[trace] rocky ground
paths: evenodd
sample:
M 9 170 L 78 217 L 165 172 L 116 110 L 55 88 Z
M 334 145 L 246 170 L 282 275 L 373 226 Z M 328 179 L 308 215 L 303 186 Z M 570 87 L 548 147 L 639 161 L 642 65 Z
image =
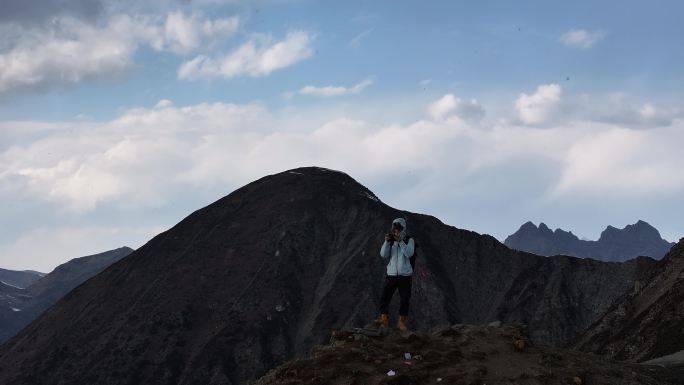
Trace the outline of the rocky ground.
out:
M 623 363 L 584 353 L 532 345 L 522 326 L 495 322 L 485 326 L 476 326 L 460 324 L 442 328 L 431 333 L 401 333 L 397 331 L 374 335 L 365 329 L 348 329 L 332 333 L 330 344 L 314 348 L 310 358 L 288 362 L 273 370 L 257 381 L 255 385 L 287 384 L 316 385 L 390 384 L 513 385 L 558 384 L 588 385 L 593 384 L 684 384 L 684 373 L 653 366 Z

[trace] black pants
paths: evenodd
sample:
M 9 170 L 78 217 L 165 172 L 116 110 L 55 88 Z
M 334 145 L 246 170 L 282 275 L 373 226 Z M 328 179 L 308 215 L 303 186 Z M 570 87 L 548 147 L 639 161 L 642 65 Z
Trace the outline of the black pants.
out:
M 391 299 L 396 289 L 398 288 L 400 297 L 400 304 L 399 315 L 404 316 L 408 316 L 409 304 L 411 293 L 411 276 L 388 276 L 386 278 L 380 302 L 380 313 L 384 313 L 387 314 Z

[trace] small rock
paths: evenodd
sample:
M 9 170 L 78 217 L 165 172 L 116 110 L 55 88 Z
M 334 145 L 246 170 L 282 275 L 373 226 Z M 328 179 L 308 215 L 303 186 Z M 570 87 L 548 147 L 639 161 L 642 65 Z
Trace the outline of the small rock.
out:
M 396 374 L 396 372 L 392 370 L 391 370 L 387 372 L 387 376 L 395 376 Z
M 524 350 L 525 346 L 525 341 L 521 339 L 514 339 L 514 340 L 513 344 L 516 349 L 516 350 L 520 351 Z
M 583 383 L 582 379 L 580 377 L 576 376 L 572 378 L 574 384 L 577 385 L 582 385 Z
M 497 320 L 497 321 L 492 322 L 487 325 L 490 327 L 497 328 L 501 327 L 502 323 L 502 322 Z

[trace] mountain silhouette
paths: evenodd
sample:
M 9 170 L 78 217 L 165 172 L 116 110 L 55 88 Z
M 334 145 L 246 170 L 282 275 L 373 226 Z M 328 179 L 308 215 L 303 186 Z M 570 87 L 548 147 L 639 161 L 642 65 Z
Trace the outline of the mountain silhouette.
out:
M 643 220 L 639 220 L 634 224 L 628 225 L 621 230 L 609 225 L 601 234 L 597 241 L 581 240 L 571 232 L 560 229 L 553 231 L 543 222 L 537 227 L 531 222 L 527 222 L 521 226 L 519 230 L 507 237 L 504 243 L 510 248 L 546 256 L 565 255 L 608 261 L 625 261 L 640 256 L 647 256 L 656 259 L 661 259 L 670 249 L 674 244 L 663 239 L 655 228 Z
M 434 217 L 398 210 L 384 204 L 369 190 L 342 172 L 307 166 L 263 177 L 195 212 L 67 294 L 45 313 L 0 347 L 0 383 L 43 384 L 247 384 L 287 360 L 306 356 L 312 347 L 327 340 L 331 330 L 347 326 L 361 326 L 374 318 L 386 268 L 378 250 L 393 218 L 405 217 L 409 233 L 419 243 L 408 327 L 418 330 L 457 323 L 480 324 L 496 320 L 528 324 L 530 339 L 538 344 L 565 345 L 602 316 L 614 300 L 635 285 L 657 262 L 650 258 L 637 258 L 621 264 L 569 257 L 548 258 L 510 249 L 492 237 L 446 225 Z M 394 318 L 397 303 L 389 308 Z
M 637 282 L 633 290 L 626 293 L 616 300 L 603 317 L 588 329 L 576 344 L 579 349 L 599 353 L 616 359 L 640 362 L 679 353 L 679 357 L 675 363 L 680 366 L 684 366 L 684 332 L 684 238 L 682 238 L 651 272 L 647 277 Z
M 6 340 L 27 325 L 71 290 L 115 262 L 134 251 L 127 247 L 120 248 L 93 255 L 73 259 L 60 265 L 48 274 L 41 277 L 25 288 L 16 287 L 0 284 L 0 343 Z
M 21 271 L 9 270 L 0 268 L 0 284 L 4 284 L 9 286 L 13 286 L 19 288 L 25 288 L 45 275 L 45 273 L 27 270 Z

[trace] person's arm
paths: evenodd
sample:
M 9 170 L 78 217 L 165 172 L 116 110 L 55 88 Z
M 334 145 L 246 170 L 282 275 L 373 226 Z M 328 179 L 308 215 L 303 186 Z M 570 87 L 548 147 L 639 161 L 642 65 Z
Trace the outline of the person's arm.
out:
M 407 244 L 405 241 L 399 241 L 397 242 L 401 251 L 407 257 L 405 258 L 409 258 L 414 255 L 415 247 L 415 243 L 413 238 L 410 238 Z
M 390 243 L 386 240 L 385 240 L 381 247 L 380 252 L 380 257 L 383 257 L 381 258 L 386 259 L 390 257 L 391 247 Z

